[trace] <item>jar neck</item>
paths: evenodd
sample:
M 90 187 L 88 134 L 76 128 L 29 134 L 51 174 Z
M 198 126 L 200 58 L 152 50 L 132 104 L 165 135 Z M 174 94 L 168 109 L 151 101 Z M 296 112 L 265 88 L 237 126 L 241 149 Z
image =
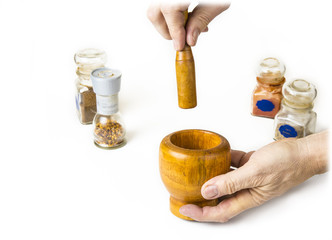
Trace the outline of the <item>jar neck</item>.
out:
M 285 78 L 281 83 L 277 84 L 273 84 L 267 83 L 261 80 L 261 78 L 257 77 L 257 85 L 258 89 L 259 89 L 275 94 L 281 94 L 282 90 L 282 87 L 285 81 Z
M 313 108 L 313 103 L 307 104 L 301 104 L 294 102 L 289 101 L 286 99 L 284 97 L 281 103 L 281 106 L 285 109 L 289 111 L 298 112 L 298 113 L 303 112 L 307 112 L 312 110 Z
M 92 86 L 92 83 L 90 79 L 90 75 L 92 71 L 98 68 L 104 67 L 104 64 L 78 64 L 77 66 L 76 73 L 81 84 L 84 85 L 88 86 Z
M 96 95 L 96 99 L 97 113 L 103 115 L 110 115 L 115 114 L 119 111 L 118 106 L 118 94 L 116 94 L 107 96 L 101 95 Z
M 280 78 L 267 78 L 257 77 L 256 80 L 257 78 L 257 83 L 262 86 L 265 87 L 271 87 L 278 88 L 282 87 L 285 82 L 285 78 L 284 77 Z

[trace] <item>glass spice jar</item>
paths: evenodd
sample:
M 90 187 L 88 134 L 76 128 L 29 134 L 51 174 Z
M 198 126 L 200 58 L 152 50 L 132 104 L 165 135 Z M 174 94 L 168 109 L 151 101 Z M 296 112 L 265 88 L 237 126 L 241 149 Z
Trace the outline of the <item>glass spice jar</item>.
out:
M 92 88 L 92 83 L 90 79 L 90 75 L 93 70 L 97 68 L 104 67 L 107 58 L 106 53 L 102 50 L 91 48 L 87 48 L 78 51 L 74 56 L 74 60 L 77 65 L 77 69 L 76 72 L 77 76 L 76 83 L 76 98 L 75 96 L 77 113 L 79 119 L 82 124 L 91 124 L 96 113 L 96 96 Z
M 282 87 L 285 81 L 284 75 L 285 73 L 285 67 L 278 59 L 270 57 L 262 60 L 259 66 L 257 73 L 257 84 L 253 92 L 252 99 L 252 115 L 257 116 L 270 118 L 274 118 L 279 111 L 282 98 Z
M 104 148 L 113 148 L 121 146 L 125 143 L 125 136 L 126 132 L 118 107 L 118 94 L 120 90 L 121 78 L 121 73 L 117 70 L 106 68 L 101 68 L 94 70 L 91 74 L 91 78 L 93 86 L 93 89 L 96 94 L 97 106 L 97 112 L 95 116 L 93 121 L 94 131 L 94 141 L 97 146 Z
M 317 114 L 313 110 L 313 102 L 317 94 L 316 89 L 314 85 L 306 81 L 301 79 L 297 79 L 285 85 L 283 89 L 283 93 L 284 97 L 281 105 L 281 109 L 275 117 L 275 121 L 274 126 L 275 134 L 274 139 L 279 140 L 292 137 L 295 138 L 300 138 L 311 134 L 315 132 Z

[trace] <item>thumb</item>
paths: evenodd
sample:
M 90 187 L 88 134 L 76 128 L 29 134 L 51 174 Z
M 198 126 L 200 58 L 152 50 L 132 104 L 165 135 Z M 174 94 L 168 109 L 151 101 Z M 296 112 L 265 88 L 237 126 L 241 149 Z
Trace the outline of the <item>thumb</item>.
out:
M 247 163 L 243 166 L 235 170 L 222 175 L 220 175 L 209 180 L 202 186 L 201 191 L 202 196 L 206 199 L 213 199 L 218 198 L 222 196 L 232 194 L 241 190 L 255 187 L 259 185 L 259 179 L 258 174 L 254 167 Z
M 206 31 L 208 25 L 217 15 L 229 8 L 229 4 L 199 4 L 193 11 L 190 15 L 186 28 L 186 39 L 187 43 L 191 46 L 195 46 L 197 41 L 197 39 L 201 32 Z

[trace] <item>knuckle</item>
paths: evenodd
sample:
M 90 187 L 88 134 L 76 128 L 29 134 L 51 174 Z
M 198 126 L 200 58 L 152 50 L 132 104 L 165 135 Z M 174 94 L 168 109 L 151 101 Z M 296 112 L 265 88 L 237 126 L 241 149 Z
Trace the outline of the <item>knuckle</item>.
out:
M 250 193 L 254 208 L 255 207 L 261 205 L 265 202 L 267 201 L 267 199 L 265 195 L 256 190 L 255 191 L 253 190 L 249 190 L 249 194 Z
M 169 25 L 169 31 L 172 38 L 173 39 L 178 39 L 183 36 L 184 36 L 185 32 L 183 31 L 185 30 L 178 27 L 179 26 Z
M 202 14 L 198 15 L 198 20 L 206 26 L 210 23 L 211 19 L 210 18 L 207 14 Z
M 254 207 L 262 205 L 265 201 L 265 200 L 259 197 L 253 197 L 253 205 Z
M 164 4 L 161 4 L 160 8 L 162 13 L 165 14 L 171 14 L 177 11 L 177 6 L 175 5 L 163 3 Z
M 217 205 L 217 208 L 218 216 L 216 220 L 217 222 L 224 223 L 230 220 L 229 216 L 227 214 L 227 208 L 230 207 L 229 201 L 224 201 L 226 202 L 222 202 L 224 203 L 222 204 Z
M 229 180 L 225 181 L 223 181 L 222 185 L 222 189 L 223 187 L 225 192 L 227 194 L 233 194 L 236 190 L 236 185 L 232 178 L 230 176 Z
M 146 13 L 147 18 L 152 22 L 155 22 L 158 18 L 158 17 L 160 10 L 159 8 L 153 5 L 151 5 L 148 9 Z
M 186 10 L 188 8 L 189 4 L 187 3 L 182 3 L 172 4 L 164 2 L 166 3 L 160 3 L 160 8 L 163 13 L 167 13 L 182 12 Z
M 206 206 L 202 208 L 202 214 L 196 218 L 198 218 L 198 221 L 201 221 L 209 219 L 210 211 L 210 207 L 208 206 Z
M 147 17 L 152 23 L 153 21 L 153 23 L 158 21 L 159 19 L 159 12 L 154 9 L 149 9 L 147 12 Z

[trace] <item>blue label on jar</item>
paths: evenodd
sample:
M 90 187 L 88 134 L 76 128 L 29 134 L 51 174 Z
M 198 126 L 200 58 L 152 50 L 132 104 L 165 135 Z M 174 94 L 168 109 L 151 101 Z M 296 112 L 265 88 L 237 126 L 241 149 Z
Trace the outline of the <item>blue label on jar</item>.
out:
M 297 137 L 298 134 L 296 130 L 291 126 L 286 124 L 287 125 L 283 125 L 279 127 L 279 131 L 281 135 L 282 135 L 286 138 L 295 137 Z
M 275 106 L 271 101 L 263 99 L 264 100 L 257 101 L 256 105 L 258 108 L 259 109 L 262 111 L 267 112 L 272 111 L 275 107 Z

